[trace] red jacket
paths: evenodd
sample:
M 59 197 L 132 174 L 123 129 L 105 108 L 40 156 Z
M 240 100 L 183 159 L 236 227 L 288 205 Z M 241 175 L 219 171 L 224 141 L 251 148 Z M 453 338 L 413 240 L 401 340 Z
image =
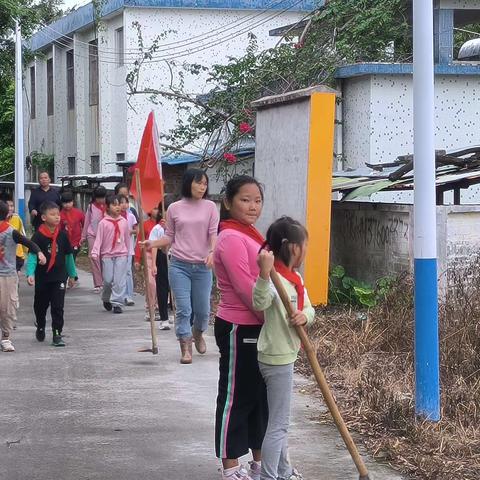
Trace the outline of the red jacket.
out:
M 74 207 L 68 211 L 62 209 L 60 213 L 61 217 L 61 228 L 67 232 L 69 240 L 73 248 L 80 246 L 82 232 L 85 220 L 85 216 L 82 211 Z

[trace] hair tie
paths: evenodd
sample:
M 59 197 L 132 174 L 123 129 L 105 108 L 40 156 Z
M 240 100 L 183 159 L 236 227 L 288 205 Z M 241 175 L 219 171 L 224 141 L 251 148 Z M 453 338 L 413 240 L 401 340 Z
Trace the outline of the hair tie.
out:
M 287 238 L 283 238 L 281 242 L 282 244 L 287 243 L 289 243 L 289 240 Z

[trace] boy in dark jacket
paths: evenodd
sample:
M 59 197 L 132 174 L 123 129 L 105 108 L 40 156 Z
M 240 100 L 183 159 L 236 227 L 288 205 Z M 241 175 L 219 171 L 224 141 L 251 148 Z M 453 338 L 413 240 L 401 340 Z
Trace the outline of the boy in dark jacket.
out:
M 72 247 L 65 231 L 61 230 L 60 221 L 60 211 L 58 205 L 52 202 L 43 202 L 40 213 L 43 222 L 31 239 L 38 245 L 46 257 L 46 265 L 38 265 L 34 255 L 29 254 L 26 269 L 27 280 L 29 285 L 35 285 L 34 308 L 36 319 L 36 339 L 41 342 L 45 339 L 46 315 L 49 305 L 51 309 L 53 337 L 53 345 L 57 347 L 64 347 L 65 345 L 61 335 L 64 324 L 64 304 L 67 279 L 72 287 L 77 275 Z

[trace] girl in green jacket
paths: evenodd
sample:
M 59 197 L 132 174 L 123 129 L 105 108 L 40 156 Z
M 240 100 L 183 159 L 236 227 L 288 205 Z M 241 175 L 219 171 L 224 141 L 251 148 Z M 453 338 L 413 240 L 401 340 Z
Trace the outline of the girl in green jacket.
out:
M 264 312 L 265 321 L 258 340 L 258 358 L 260 371 L 266 384 L 269 413 L 268 425 L 262 446 L 262 461 L 261 480 L 299 480 L 303 477 L 290 465 L 288 454 L 288 434 L 294 366 L 300 347 L 300 340 L 294 327 L 300 325 L 307 325 L 313 322 L 315 314 L 300 275 L 296 270 L 301 266 L 305 258 L 308 242 L 308 233 L 300 223 L 288 217 L 282 217 L 273 223 L 268 230 L 264 249 L 259 254 L 258 261 L 260 272 L 253 291 L 253 305 L 255 309 Z M 290 319 L 270 279 L 272 267 L 276 269 L 295 309 L 295 313 Z

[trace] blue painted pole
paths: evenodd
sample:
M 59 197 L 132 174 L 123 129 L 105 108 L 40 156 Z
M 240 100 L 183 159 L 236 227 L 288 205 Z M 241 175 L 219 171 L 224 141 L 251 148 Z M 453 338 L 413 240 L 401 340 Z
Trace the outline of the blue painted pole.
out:
M 436 242 L 435 147 L 434 138 L 434 57 L 433 34 L 433 2 L 429 0 L 413 0 L 414 68 L 413 74 L 414 98 L 414 226 L 415 326 L 415 389 L 416 415 L 432 421 L 438 421 L 440 417 L 439 356 L 438 321 L 437 247 Z
M 25 226 L 26 223 L 25 202 L 25 186 L 24 139 L 23 116 L 23 88 L 22 65 L 22 43 L 20 26 L 17 19 L 15 27 L 16 40 L 15 51 L 15 203 L 16 211 L 20 216 Z

